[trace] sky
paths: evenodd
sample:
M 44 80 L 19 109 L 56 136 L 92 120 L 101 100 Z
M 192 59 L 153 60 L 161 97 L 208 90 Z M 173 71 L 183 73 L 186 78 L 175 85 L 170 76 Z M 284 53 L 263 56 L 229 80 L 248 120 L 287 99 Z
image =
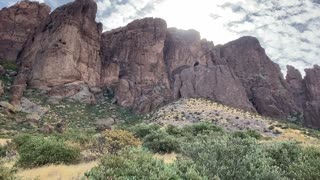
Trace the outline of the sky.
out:
M 98 5 L 97 21 L 102 22 L 106 31 L 125 25 L 134 20 L 146 17 L 159 17 L 165 19 L 169 27 L 176 27 L 180 29 L 195 29 L 201 33 L 201 37 L 214 42 L 214 44 L 223 44 L 236 39 L 242 36 L 252 36 L 257 37 L 271 59 L 280 65 L 284 74 L 286 64 L 294 65 L 303 74 L 303 69 L 312 67 L 315 63 L 320 65 L 320 0 L 96 0 Z M 60 5 L 73 1 L 71 0 L 36 0 L 45 3 L 51 6 L 53 10 Z M 12 5 L 20 0 L 0 0 L 0 8 Z

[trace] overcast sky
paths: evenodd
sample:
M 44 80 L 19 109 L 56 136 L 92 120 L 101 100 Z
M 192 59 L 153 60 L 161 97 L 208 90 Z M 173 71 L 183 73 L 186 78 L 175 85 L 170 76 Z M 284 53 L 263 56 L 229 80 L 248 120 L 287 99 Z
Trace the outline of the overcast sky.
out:
M 104 23 L 104 31 L 123 26 L 135 19 L 146 17 L 160 17 L 166 20 L 169 27 L 176 27 L 182 29 L 195 29 L 200 31 L 202 37 L 212 41 L 216 44 L 222 44 L 240 37 L 246 35 L 254 36 L 258 38 L 272 60 L 280 64 L 283 70 L 285 70 L 285 65 L 289 64 L 294 66 L 301 70 L 314 64 L 320 64 L 320 0 L 96 0 L 98 4 L 98 10 L 97 21 Z M 53 9 L 72 0 L 36 0 L 47 3 Z M 20 0 L 0 0 L 0 8 L 14 4 Z

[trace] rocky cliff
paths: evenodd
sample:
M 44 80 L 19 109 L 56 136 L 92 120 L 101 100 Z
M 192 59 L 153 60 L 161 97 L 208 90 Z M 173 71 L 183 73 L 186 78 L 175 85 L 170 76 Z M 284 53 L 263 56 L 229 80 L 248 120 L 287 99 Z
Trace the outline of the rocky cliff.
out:
M 23 47 L 29 36 L 33 34 L 35 30 L 49 15 L 50 11 L 50 7 L 42 3 L 40 4 L 37 2 L 22 1 L 22 2 L 16 4 L 11 7 L 0 10 L 0 61 L 12 61 L 16 60 L 19 53 Z
M 28 38 L 19 58 L 21 62 L 19 73 L 12 88 L 13 95 L 12 103 L 18 104 L 24 90 L 27 86 L 42 89 L 45 94 L 58 99 L 65 97 L 90 103 L 94 103 L 100 96 L 103 89 L 113 89 L 115 100 L 113 101 L 124 107 L 131 108 L 137 112 L 149 112 L 171 101 L 181 98 L 207 98 L 229 106 L 277 118 L 299 119 L 303 114 L 305 126 L 320 127 L 320 89 L 319 85 L 320 70 L 319 66 L 306 70 L 306 78 L 302 78 L 300 73 L 292 67 L 288 65 L 288 73 L 285 80 L 278 65 L 271 61 L 257 39 L 252 37 L 244 37 L 223 45 L 215 45 L 211 42 L 200 38 L 200 34 L 194 30 L 181 30 L 174 28 L 168 28 L 164 20 L 156 18 L 147 18 L 133 21 L 124 27 L 102 33 L 102 24 L 94 22 L 98 5 L 92 0 L 77 0 L 54 10 L 39 26 L 37 31 Z
M 47 90 L 47 94 L 56 97 L 69 97 L 76 96 L 81 91 L 87 91 L 80 94 L 87 96 L 86 101 L 94 101 L 91 94 L 88 91 L 88 86 L 92 87 L 100 85 L 101 60 L 100 59 L 100 42 L 102 29 L 102 25 L 95 22 L 97 7 L 95 1 L 78 0 L 73 3 L 70 3 L 56 9 L 50 15 L 41 25 L 35 33 L 29 39 L 23 49 L 19 59 L 21 62 L 20 70 L 12 89 L 13 93 L 12 104 L 18 104 L 23 90 L 27 84 L 31 87 L 35 88 L 39 88 Z

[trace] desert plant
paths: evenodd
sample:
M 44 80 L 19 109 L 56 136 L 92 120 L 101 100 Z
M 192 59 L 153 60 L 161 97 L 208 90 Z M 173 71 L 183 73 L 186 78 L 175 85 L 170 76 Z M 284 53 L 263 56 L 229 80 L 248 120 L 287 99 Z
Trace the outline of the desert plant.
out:
M 78 148 L 65 145 L 63 141 L 60 141 L 54 138 L 45 138 L 41 136 L 35 136 L 31 137 L 22 137 L 17 141 L 17 139 L 13 141 L 21 143 L 17 145 L 18 149 L 19 157 L 17 164 L 23 167 L 31 167 L 40 166 L 48 164 L 56 164 L 63 163 L 68 164 L 76 162 L 80 157 L 80 151 Z M 21 139 L 25 139 L 25 142 L 20 142 Z
M 151 153 L 149 153 L 140 149 L 127 149 L 123 151 L 116 155 L 106 155 L 102 160 L 99 166 L 92 169 L 90 172 L 86 173 L 86 177 L 93 180 L 116 179 L 122 180 L 131 179 L 139 179 L 143 180 L 143 179 L 147 180 L 170 179 L 176 179 L 178 178 L 176 174 L 169 166 L 165 165 L 162 161 L 154 159 Z
M 193 142 L 186 142 L 182 143 L 182 154 L 192 159 L 192 161 L 196 164 L 196 168 L 201 174 L 206 176 L 210 179 L 214 177 L 224 179 L 282 179 L 282 173 L 278 167 L 272 164 L 272 160 L 266 156 L 264 151 L 253 138 L 247 138 L 243 139 L 234 137 L 229 135 L 224 135 L 220 136 L 216 134 L 202 135 L 198 136 Z
M 13 170 L 6 167 L 4 165 L 3 161 L 0 160 L 0 180 L 13 180 L 17 179 L 15 175 L 14 176 L 14 172 Z
M 135 138 L 133 134 L 127 131 L 121 130 L 111 130 L 104 132 L 104 133 L 102 137 L 105 142 L 105 150 L 109 153 L 116 153 L 121 150 L 125 148 L 132 147 L 136 147 L 140 145 L 141 145 L 141 141 L 139 139 Z
M 14 62 L 16 61 L 2 60 L 1 61 L 0 65 L 2 65 L 5 69 L 10 70 L 17 71 L 18 69 L 18 67 L 16 63 Z
M 212 132 L 223 132 L 223 129 L 214 125 L 215 124 L 207 123 L 199 123 L 195 124 L 183 127 L 183 130 L 188 133 L 190 133 L 194 136 L 196 136 L 200 134 L 208 134 Z
M 136 137 L 141 139 L 155 131 L 159 130 L 160 128 L 160 126 L 155 124 L 150 125 L 143 123 L 142 124 L 138 124 L 130 128 L 128 128 L 129 131 L 133 133 Z
M 4 146 L 0 145 L 0 157 L 5 157 L 6 155 L 6 150 L 7 152 L 6 146 Z
M 273 161 L 273 165 L 280 167 L 287 177 L 291 179 L 320 179 L 320 151 L 315 148 L 305 148 L 301 147 L 298 143 L 294 142 L 279 142 L 275 143 L 269 143 L 262 145 L 268 155 Z
M 177 152 L 179 151 L 180 147 L 178 139 L 173 136 L 168 134 L 165 132 L 161 130 L 153 132 L 152 133 L 146 136 L 143 140 L 143 146 L 154 152 L 163 153 L 170 153 L 174 151 Z
M 238 131 L 233 133 L 234 138 L 235 137 L 238 137 L 243 139 L 245 138 L 249 138 L 262 139 L 263 137 L 260 133 L 254 130 L 248 130 L 246 131 Z
M 109 179 L 126 180 L 130 179 L 149 180 L 166 180 L 191 179 L 198 180 L 202 179 L 197 172 L 190 165 L 188 169 L 185 167 L 190 164 L 183 162 L 178 165 L 170 165 L 166 164 L 162 161 L 155 159 L 151 153 L 147 151 L 140 149 L 125 149 L 118 154 L 106 155 L 101 161 L 99 166 L 92 169 L 92 170 L 85 174 L 86 177 L 91 180 L 102 180 Z

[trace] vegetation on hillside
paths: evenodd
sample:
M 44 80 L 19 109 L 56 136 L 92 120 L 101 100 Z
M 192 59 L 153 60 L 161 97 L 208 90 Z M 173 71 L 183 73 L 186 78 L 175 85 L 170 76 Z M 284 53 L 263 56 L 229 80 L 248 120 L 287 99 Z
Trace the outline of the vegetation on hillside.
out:
M 21 178 L 16 175 L 34 169 L 41 169 L 54 164 L 54 167 L 65 164 L 75 168 L 77 164 L 90 164 L 86 170 L 92 169 L 77 176 L 90 179 L 178 179 L 267 179 L 320 179 L 320 168 L 319 131 L 303 128 L 297 124 L 278 121 L 273 121 L 268 125 L 269 131 L 275 134 L 271 136 L 263 135 L 264 129 L 253 129 L 231 130 L 222 125 L 234 122 L 227 118 L 237 120 L 243 118 L 241 112 L 221 105 L 212 104 L 200 105 L 204 100 L 192 100 L 189 104 L 192 114 L 180 112 L 181 117 L 170 115 L 177 113 L 174 109 L 167 111 L 160 110 L 152 115 L 137 115 L 126 109 L 116 106 L 109 98 L 95 105 L 90 105 L 64 100 L 57 104 L 53 104 L 37 90 L 27 90 L 24 97 L 47 110 L 37 121 L 28 119 L 28 113 L 22 112 L 7 112 L 4 108 L 0 108 L 0 137 L 12 140 L 7 143 L 0 144 L 0 179 L 14 179 Z M 104 130 L 98 130 L 95 123 L 98 119 L 113 118 L 116 124 Z M 172 118 L 179 123 L 168 124 L 155 120 L 163 118 L 162 114 Z M 163 162 L 158 156 L 166 157 L 168 153 L 178 156 L 168 163 Z M 200 117 L 211 109 L 214 113 L 210 115 L 215 119 L 205 119 Z M 258 118 L 263 123 L 263 117 L 252 114 L 245 114 L 244 117 L 251 118 Z M 184 117 L 193 116 L 197 120 L 193 123 L 186 123 Z M 49 125 L 53 128 L 49 131 L 44 130 L 45 125 Z M 63 129 L 57 129 L 58 123 L 64 123 Z M 1 100 L 5 100 L 9 95 L 7 90 Z M 216 106 L 220 111 L 213 111 Z M 197 103 L 191 107 L 190 103 Z M 224 110 L 228 116 L 223 115 Z M 91 169 L 98 162 L 97 166 Z

